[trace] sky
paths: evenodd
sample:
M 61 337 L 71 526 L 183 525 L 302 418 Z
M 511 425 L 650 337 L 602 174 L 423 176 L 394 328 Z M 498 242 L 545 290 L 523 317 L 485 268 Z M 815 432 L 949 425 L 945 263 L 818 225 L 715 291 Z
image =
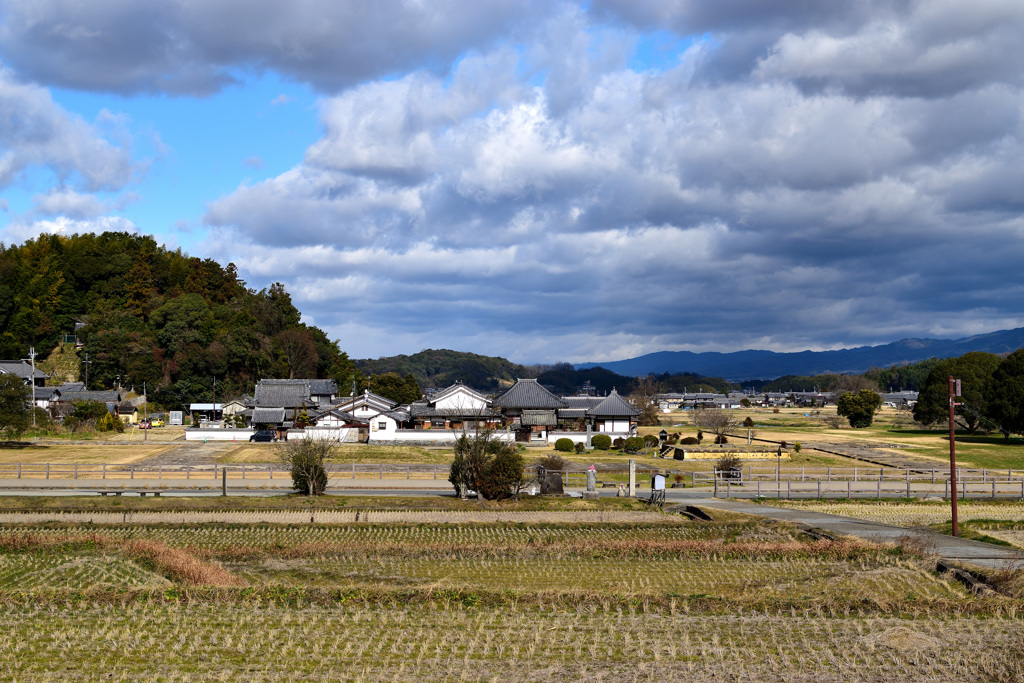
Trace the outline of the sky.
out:
M 1024 4 L 1017 0 L 584 0 L 290 0 L 0 0 L 0 240 L 13 245 L 46 233 L 136 231 L 195 256 L 233 263 L 252 289 L 284 282 L 306 322 L 324 329 L 353 358 L 450 348 L 530 363 L 617 360 L 656 351 L 821 350 L 890 342 L 905 337 L 961 337 L 1024 325 Z

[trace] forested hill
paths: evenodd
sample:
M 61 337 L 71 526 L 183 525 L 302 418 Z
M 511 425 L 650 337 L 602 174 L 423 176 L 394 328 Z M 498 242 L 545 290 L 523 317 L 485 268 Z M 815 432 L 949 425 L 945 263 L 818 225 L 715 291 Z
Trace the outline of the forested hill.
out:
M 89 388 L 111 388 L 119 375 L 122 385 L 158 387 L 157 400 L 169 404 L 211 399 L 215 376 L 218 398 L 252 391 L 255 380 L 266 377 L 334 377 L 345 387 L 355 371 L 354 363 L 320 329 L 302 324 L 288 293 L 280 283 L 259 291 L 247 288 L 232 264 L 222 265 L 159 246 L 152 237 L 125 233 L 104 233 L 67 236 L 44 235 L 17 246 L 0 245 L 0 358 L 23 358 L 34 345 L 42 362 L 64 334 L 73 334 L 76 320 L 87 324 L 77 333 L 85 345 L 79 356 L 89 355 Z
M 428 349 L 412 355 L 400 355 L 375 359 L 361 359 L 356 361 L 358 368 L 363 374 L 372 375 L 394 372 L 402 376 L 412 373 L 421 387 L 443 388 L 459 381 L 474 389 L 490 392 L 509 386 L 518 378 L 537 378 L 538 368 L 516 364 L 500 357 L 492 357 L 444 349 Z

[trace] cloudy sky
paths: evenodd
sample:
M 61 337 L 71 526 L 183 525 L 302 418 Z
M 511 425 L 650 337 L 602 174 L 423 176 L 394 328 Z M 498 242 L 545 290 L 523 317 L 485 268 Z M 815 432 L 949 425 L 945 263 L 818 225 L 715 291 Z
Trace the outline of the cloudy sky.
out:
M 485 0 L 149 0 L 0 0 L 0 239 L 11 245 L 44 232 L 138 231 L 194 255 L 235 262 L 251 287 L 284 282 L 308 321 L 323 328 L 356 358 L 448 347 L 529 362 L 611 360 L 658 350 L 831 349 L 919 336 L 956 337 L 1024 325 L 1024 4 L 1018 0 Z

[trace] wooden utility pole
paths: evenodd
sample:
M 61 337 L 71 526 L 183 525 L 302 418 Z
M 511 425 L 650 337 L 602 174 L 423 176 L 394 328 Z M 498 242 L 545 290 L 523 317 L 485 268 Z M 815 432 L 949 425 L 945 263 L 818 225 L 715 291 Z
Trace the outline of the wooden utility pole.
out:
M 959 404 L 955 403 L 955 396 L 961 396 L 960 381 L 949 375 L 948 382 L 949 416 L 949 442 L 950 464 L 950 480 L 952 492 L 951 500 L 952 532 L 953 537 L 958 536 L 958 501 L 955 453 L 955 406 Z

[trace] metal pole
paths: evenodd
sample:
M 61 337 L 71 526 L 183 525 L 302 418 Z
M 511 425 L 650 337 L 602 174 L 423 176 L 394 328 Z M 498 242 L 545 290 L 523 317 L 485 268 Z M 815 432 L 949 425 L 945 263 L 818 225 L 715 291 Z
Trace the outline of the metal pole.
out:
M 955 456 L 955 428 L 954 415 L 956 402 L 954 398 L 955 388 L 955 380 L 953 376 L 948 376 L 948 394 L 949 406 L 948 410 L 950 469 L 951 487 L 952 493 L 951 502 L 952 534 L 954 537 L 958 536 L 957 482 L 956 476 L 957 476 Z
M 31 360 L 32 368 L 32 374 L 30 382 L 32 389 L 32 411 L 33 429 L 36 429 L 36 416 L 35 412 L 36 408 L 35 377 L 35 365 L 34 360 L 37 355 L 33 345 L 30 349 L 29 355 Z
M 222 496 L 227 496 L 226 483 L 226 474 L 227 468 L 221 468 L 222 482 Z

